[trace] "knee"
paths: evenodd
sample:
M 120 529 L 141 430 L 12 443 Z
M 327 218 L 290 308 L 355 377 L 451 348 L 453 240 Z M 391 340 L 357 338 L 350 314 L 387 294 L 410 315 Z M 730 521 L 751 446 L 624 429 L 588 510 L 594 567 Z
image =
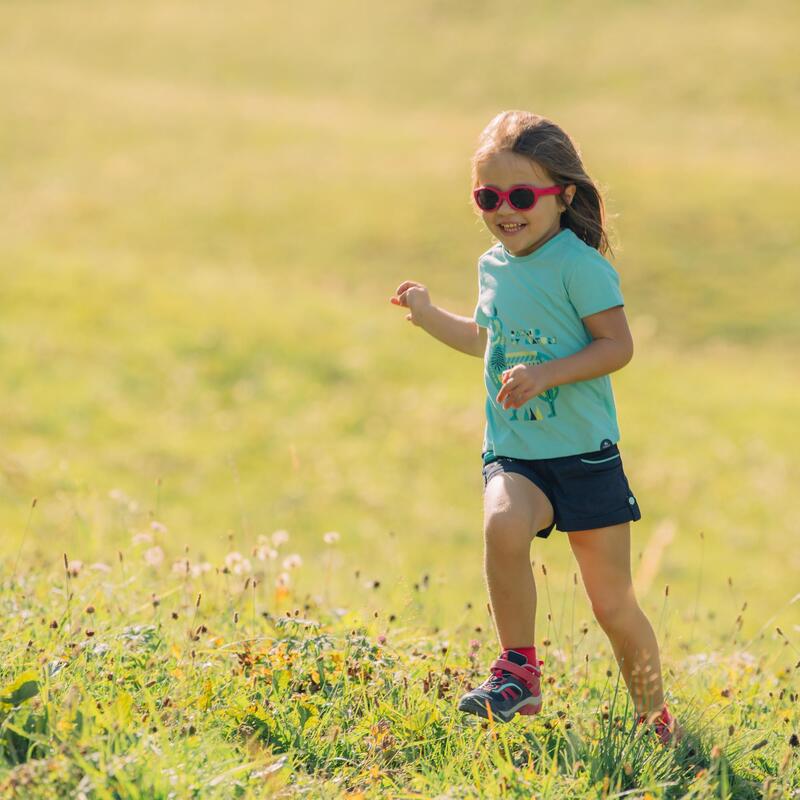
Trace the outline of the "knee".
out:
M 631 617 L 639 611 L 638 604 L 632 590 L 606 594 L 591 598 L 591 604 L 594 615 L 599 625 L 606 631 L 610 631 L 623 629 L 629 624 Z
M 529 552 L 531 540 L 531 525 L 529 520 L 522 514 L 508 510 L 497 509 L 487 514 L 484 521 L 484 537 L 487 551 L 495 555 L 516 555 Z

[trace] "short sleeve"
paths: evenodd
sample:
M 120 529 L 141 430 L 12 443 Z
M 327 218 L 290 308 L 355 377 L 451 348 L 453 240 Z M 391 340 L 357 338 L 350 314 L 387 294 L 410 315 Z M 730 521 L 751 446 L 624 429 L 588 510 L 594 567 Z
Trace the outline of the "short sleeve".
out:
M 489 327 L 489 320 L 480 305 L 480 301 L 478 301 L 473 316 L 473 318 L 479 326 L 484 327 Z
M 482 284 L 480 272 L 480 268 L 479 266 L 478 275 L 478 300 L 473 314 L 473 318 L 480 327 L 489 327 L 489 318 L 483 310 L 481 304 Z
M 613 307 L 624 305 L 624 301 L 620 286 L 620 278 L 613 266 L 603 256 L 578 260 L 567 274 L 565 285 L 570 300 L 581 319 L 588 316 Z

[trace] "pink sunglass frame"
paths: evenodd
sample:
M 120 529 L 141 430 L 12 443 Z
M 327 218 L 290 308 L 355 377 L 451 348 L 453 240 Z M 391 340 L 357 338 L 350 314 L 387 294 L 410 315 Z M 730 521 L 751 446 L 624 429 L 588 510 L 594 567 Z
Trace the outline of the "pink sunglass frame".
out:
M 476 188 L 473 192 L 473 199 L 479 210 L 485 213 L 491 213 L 498 210 L 504 201 L 513 209 L 519 211 L 527 211 L 533 208 L 541 196 L 555 195 L 560 194 L 563 190 L 562 186 L 555 185 L 548 187 L 537 187 L 526 184 L 520 184 L 511 187 L 508 191 L 504 191 L 495 186 L 487 185 Z M 511 202 L 510 194 L 517 189 L 526 189 L 534 192 L 534 200 L 531 205 L 523 208 L 518 207 Z M 483 190 L 489 190 L 495 192 L 500 199 L 497 205 L 492 209 L 483 209 L 478 203 L 478 193 Z

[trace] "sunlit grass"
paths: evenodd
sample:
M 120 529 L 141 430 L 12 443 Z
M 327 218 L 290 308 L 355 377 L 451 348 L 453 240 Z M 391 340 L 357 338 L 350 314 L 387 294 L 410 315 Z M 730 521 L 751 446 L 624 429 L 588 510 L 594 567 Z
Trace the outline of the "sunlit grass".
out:
M 605 639 L 594 624 L 570 625 L 548 613 L 548 638 L 543 640 L 545 709 L 540 716 L 502 726 L 456 712 L 457 696 L 483 678 L 497 646 L 490 623 L 477 610 L 441 631 L 409 624 L 404 608 L 366 612 L 362 601 L 349 607 L 336 604 L 348 581 L 341 573 L 330 604 L 319 592 L 299 594 L 293 577 L 309 569 L 318 577 L 341 542 L 334 530 L 319 538 L 316 555 L 307 560 L 292 552 L 293 538 L 285 529 L 260 538 L 248 554 L 231 551 L 215 564 L 175 555 L 167 528 L 155 519 L 144 531 L 133 525 L 130 545 L 108 560 L 89 563 L 65 556 L 61 571 L 5 573 L 1 597 L 7 621 L 3 643 L 1 748 L 7 765 L 1 786 L 35 798 L 78 788 L 88 796 L 225 797 L 290 796 L 314 785 L 317 796 L 363 795 L 492 797 L 602 792 L 611 797 L 639 786 L 641 797 L 718 797 L 730 788 L 736 797 L 757 797 L 769 785 L 773 797 L 787 797 L 800 780 L 797 704 L 800 669 L 796 632 L 776 628 L 768 641 L 735 642 L 740 631 L 736 621 L 703 627 L 702 647 L 667 661 L 668 700 L 688 732 L 676 749 L 666 750 L 632 727 L 633 713 Z M 407 600 L 423 615 L 442 588 L 424 579 Z M 349 596 L 380 592 L 380 586 L 351 575 Z M 669 632 L 685 641 L 685 628 L 673 621 Z M 117 492 L 107 504 L 131 503 Z

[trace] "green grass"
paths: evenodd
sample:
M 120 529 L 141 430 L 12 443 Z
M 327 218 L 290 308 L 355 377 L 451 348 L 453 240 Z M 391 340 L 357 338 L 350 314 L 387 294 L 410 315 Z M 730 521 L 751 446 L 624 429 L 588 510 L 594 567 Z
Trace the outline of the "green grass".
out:
M 5 611 L 0 686 L 0 787 L 6 796 L 47 797 L 83 792 L 86 798 L 311 796 L 472 797 L 788 797 L 800 790 L 797 584 L 800 458 L 797 293 L 797 107 L 796 4 L 574 4 L 565 8 L 442 2 L 385 7 L 314 2 L 298 8 L 245 2 L 232 9 L 209 3 L 0 3 L 0 132 L 3 289 L 0 295 L 0 385 L 3 391 L 0 509 L 7 554 L 0 568 L 0 604 Z M 547 639 L 545 705 L 542 717 L 491 728 L 454 711 L 459 690 L 483 678 L 496 649 L 482 577 L 480 442 L 483 429 L 481 362 L 449 350 L 409 324 L 387 299 L 404 278 L 426 282 L 436 303 L 466 315 L 475 307 L 477 257 L 491 242 L 469 207 L 469 158 L 481 127 L 501 108 L 532 109 L 559 121 L 580 145 L 587 168 L 605 189 L 617 242 L 615 258 L 637 347 L 633 362 L 613 377 L 625 469 L 644 515 L 632 528 L 636 591 L 660 638 L 667 696 L 693 736 L 676 754 L 628 738 L 632 716 L 607 639 L 594 621 L 563 534 L 532 547 L 539 596 L 537 639 Z M 256 558 L 259 537 L 289 531 L 277 561 Z M 173 571 L 175 561 L 210 567 L 194 577 Z M 235 574 L 231 551 L 250 559 L 250 568 Z M 164 562 L 149 566 L 143 554 L 160 546 Z M 63 556 L 84 566 L 67 578 Z M 300 567 L 283 569 L 288 554 L 301 554 Z

